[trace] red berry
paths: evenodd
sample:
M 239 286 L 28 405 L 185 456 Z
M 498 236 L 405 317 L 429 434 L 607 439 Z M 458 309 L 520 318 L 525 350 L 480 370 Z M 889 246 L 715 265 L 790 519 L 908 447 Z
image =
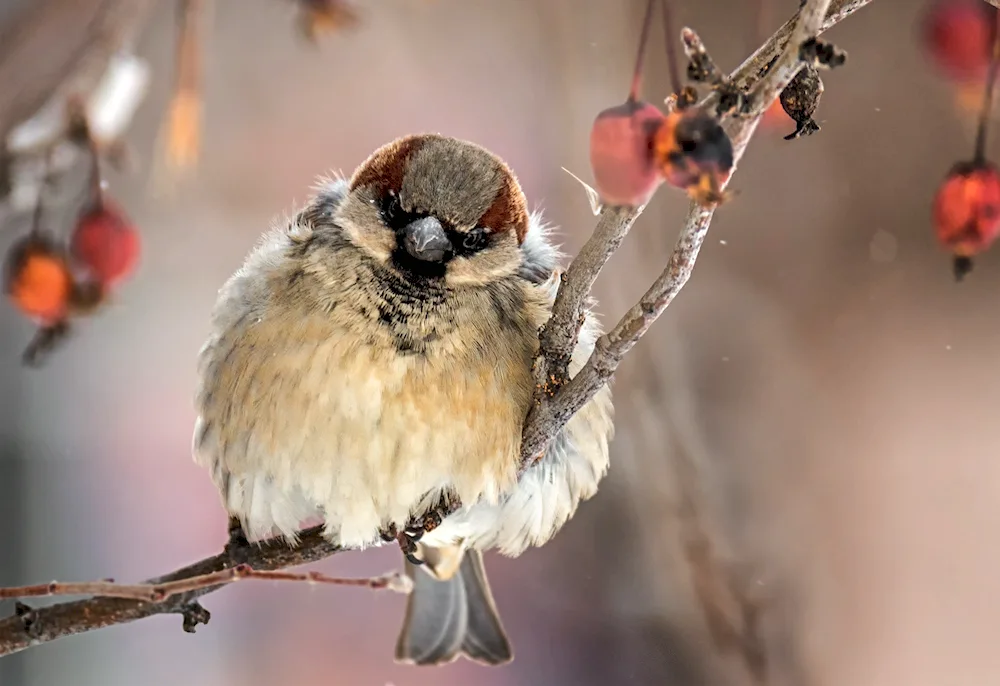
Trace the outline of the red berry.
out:
M 991 54 L 996 10 L 983 0 L 935 0 L 924 15 L 922 27 L 923 41 L 935 62 L 951 78 L 958 81 L 981 80 L 986 74 Z
M 659 109 L 647 103 L 631 100 L 620 105 L 603 110 L 596 117 L 591 131 L 590 148 L 590 160 L 597 190 L 603 203 L 614 205 L 640 206 L 647 203 L 663 179 L 658 170 L 653 157 L 652 142 L 656 130 L 664 118 Z
M 106 200 L 99 207 L 80 217 L 72 235 L 70 247 L 72 257 L 90 270 L 93 277 L 105 287 L 113 286 L 131 273 L 139 254 L 139 235 L 124 215 L 115 205 Z
M 936 194 L 933 205 L 933 218 L 938 239 L 942 246 L 956 257 L 955 268 L 956 277 L 960 278 L 971 269 L 971 258 L 987 249 L 1000 234 L 1000 171 L 991 163 L 964 162 L 956 165 L 948 175 Z

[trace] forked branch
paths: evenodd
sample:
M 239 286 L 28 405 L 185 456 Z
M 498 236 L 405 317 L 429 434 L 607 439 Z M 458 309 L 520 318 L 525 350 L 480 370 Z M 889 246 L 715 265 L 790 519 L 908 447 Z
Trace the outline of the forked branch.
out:
M 524 430 L 522 445 L 522 467 L 526 468 L 543 453 L 547 444 L 574 414 L 588 402 L 612 377 L 620 362 L 673 300 L 689 279 L 716 209 L 692 204 L 667 266 L 636 305 L 631 308 L 612 330 L 597 341 L 596 349 L 584 367 L 568 383 L 558 375 L 575 346 L 587 297 L 601 270 L 619 246 L 643 208 L 604 207 L 601 211 L 597 228 L 566 272 L 554 305 L 550 324 L 542 331 L 540 355 L 534 361 L 538 391 Z M 873 0 L 809 0 L 797 15 L 784 24 L 770 39 L 729 76 L 728 81 L 749 94 L 753 107 L 752 117 L 734 116 L 723 124 L 734 145 L 734 172 L 764 112 L 800 69 L 799 46 L 866 5 Z M 700 104 L 711 105 L 718 96 L 713 93 Z

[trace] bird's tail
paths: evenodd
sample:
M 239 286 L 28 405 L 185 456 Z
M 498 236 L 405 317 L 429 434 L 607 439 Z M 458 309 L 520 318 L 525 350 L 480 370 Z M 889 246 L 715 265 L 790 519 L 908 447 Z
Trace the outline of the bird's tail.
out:
M 475 550 L 464 551 L 460 548 L 448 551 L 423 548 L 425 563 L 423 570 L 406 560 L 406 573 L 413 581 L 413 589 L 408 598 L 404 622 L 396 644 L 395 660 L 399 662 L 421 665 L 437 665 L 449 663 L 461 656 L 488 665 L 501 665 L 513 660 L 513 653 L 497 612 L 483 565 L 481 553 Z M 443 555 L 436 566 L 435 555 Z M 461 560 L 456 570 L 453 562 Z

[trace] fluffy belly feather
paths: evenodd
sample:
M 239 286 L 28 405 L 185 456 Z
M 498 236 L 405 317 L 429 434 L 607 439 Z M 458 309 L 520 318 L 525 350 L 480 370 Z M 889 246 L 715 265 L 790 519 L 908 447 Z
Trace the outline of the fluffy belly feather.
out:
M 328 319 L 293 344 L 280 321 L 257 320 L 227 346 L 226 336 L 210 341 L 203 353 L 203 389 L 199 397 L 200 414 L 194 440 L 196 460 L 211 469 L 230 513 L 241 518 L 248 535 L 255 540 L 278 533 L 292 537 L 303 519 L 321 515 L 332 538 L 347 546 L 364 546 L 378 540 L 378 529 L 390 523 L 403 524 L 428 493 L 451 486 L 464 502 L 494 502 L 515 480 L 521 426 L 530 397 L 530 372 L 522 359 L 410 355 L 355 341 L 341 332 L 330 332 Z

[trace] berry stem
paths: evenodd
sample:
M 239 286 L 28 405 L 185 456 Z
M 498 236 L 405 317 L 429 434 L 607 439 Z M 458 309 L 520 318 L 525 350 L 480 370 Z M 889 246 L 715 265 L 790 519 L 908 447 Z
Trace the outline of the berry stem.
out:
M 42 197 L 45 184 L 39 184 L 31 221 L 30 234 L 37 237 L 41 234 L 41 222 L 43 207 Z
M 43 207 L 43 196 L 45 192 L 51 188 L 54 182 L 52 167 L 52 155 L 56 146 L 51 146 L 45 153 L 43 157 L 43 173 L 39 184 L 31 221 L 30 234 L 34 236 L 40 236 L 42 229 L 41 230 Z
M 103 193 L 99 155 L 97 148 L 92 138 L 88 134 L 87 143 L 87 150 L 90 160 L 89 182 L 90 186 L 90 202 L 95 210 L 103 204 Z
M 677 59 L 677 54 L 676 45 L 677 35 L 674 27 L 671 4 L 670 0 L 661 0 L 666 49 L 672 89 L 674 94 L 679 96 L 683 86 L 680 74 L 680 68 Z
M 638 52 L 631 85 L 628 97 L 626 102 L 635 102 L 639 100 L 639 92 L 641 84 L 643 59 L 648 41 L 654 4 L 654 0 L 648 0 L 640 37 Z
M 1000 10 L 994 10 L 995 20 L 991 59 L 984 91 L 984 98 L 979 119 L 975 145 L 974 163 L 983 164 L 986 160 L 986 142 L 993 104 L 995 83 L 1000 69 Z
M 88 177 L 89 196 L 83 209 L 84 212 L 99 208 L 103 202 L 103 190 L 101 181 L 100 162 L 98 146 L 94 139 L 83 102 L 75 98 L 68 106 L 68 137 L 88 155 L 89 168 Z

